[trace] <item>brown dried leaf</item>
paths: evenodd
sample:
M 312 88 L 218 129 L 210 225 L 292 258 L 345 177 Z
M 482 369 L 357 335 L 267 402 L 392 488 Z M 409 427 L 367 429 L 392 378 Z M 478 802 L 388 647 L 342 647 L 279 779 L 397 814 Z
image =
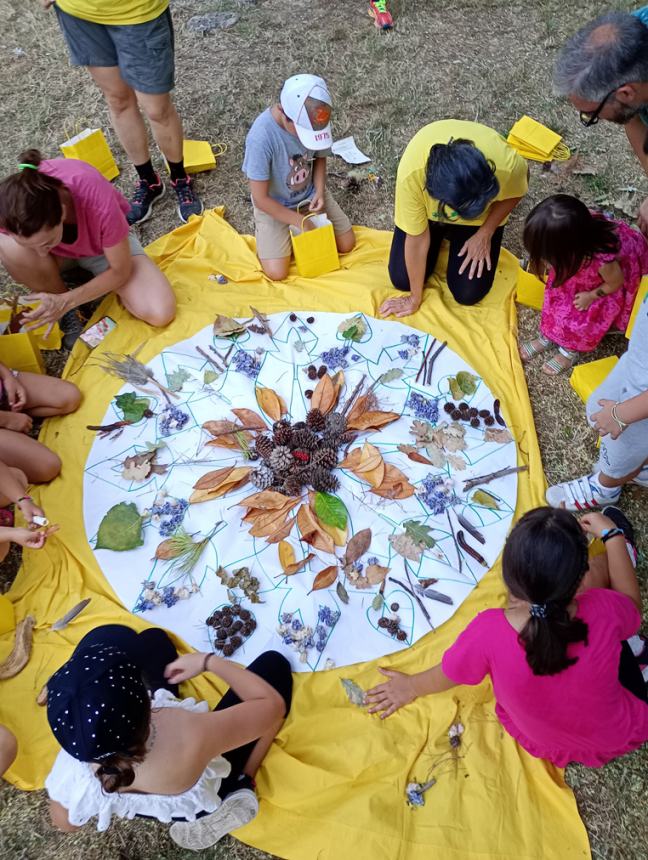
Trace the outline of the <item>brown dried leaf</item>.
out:
M 246 483 L 249 479 L 249 475 L 251 471 L 251 467 L 237 467 L 232 469 L 220 484 L 210 489 L 198 489 L 190 496 L 189 500 L 190 504 L 198 503 L 222 496 L 229 492 L 238 488 Z
M 490 427 L 485 430 L 484 436 L 485 442 L 494 442 L 500 444 L 505 444 L 512 441 L 512 434 L 505 428 L 494 428 Z
M 267 430 L 268 428 L 266 423 L 258 413 L 252 410 L 244 408 L 236 408 L 231 410 L 237 417 L 240 421 L 242 425 L 248 429 L 261 430 Z
M 467 464 L 463 457 L 453 454 L 448 454 L 447 457 L 448 463 L 457 471 L 462 471 L 467 468 Z
M 375 564 L 367 566 L 366 571 L 366 578 L 370 586 L 381 584 L 384 581 L 386 576 L 390 569 L 390 568 Z
M 218 420 L 208 421 L 203 424 L 202 427 L 213 436 L 231 431 L 235 431 L 238 426 L 235 422 L 227 419 Z
M 213 326 L 213 330 L 215 335 L 224 337 L 243 333 L 246 329 L 245 325 L 225 315 L 217 314 Z
M 256 390 L 256 398 L 258 403 L 261 408 L 273 421 L 277 421 L 281 419 L 282 415 L 286 413 L 286 405 L 282 398 L 271 388 L 258 387 Z
M 319 381 L 313 393 L 311 400 L 311 409 L 317 408 L 325 415 L 333 409 L 337 402 L 339 394 L 340 388 L 334 385 L 328 372 Z
M 390 464 L 386 464 L 385 469 L 385 476 L 384 480 L 380 486 L 376 488 L 372 488 L 370 492 L 389 499 L 402 499 L 411 497 L 415 492 L 415 487 L 410 483 L 405 475 L 396 467 Z
M 446 455 L 442 447 L 432 441 L 424 447 L 430 459 L 431 464 L 436 468 L 442 468 L 446 465 L 447 459 Z
M 331 554 L 335 554 L 335 545 L 332 537 L 321 528 L 311 510 L 307 505 L 302 504 L 297 513 L 297 524 L 303 540 L 318 549 Z
M 279 527 L 277 530 L 266 537 L 266 542 L 269 544 L 273 544 L 285 539 L 290 534 L 297 518 L 293 517 L 288 519 L 286 523 Z
M 143 459 L 138 455 L 126 457 L 123 463 L 122 477 L 127 480 L 136 481 L 142 481 L 149 477 L 152 470 L 150 459 L 148 456 Z
M 354 470 L 357 473 L 369 472 L 375 469 L 384 461 L 378 449 L 373 445 L 367 442 L 365 442 L 361 451 L 361 456 L 358 465 Z
M 295 563 L 295 551 L 291 544 L 282 540 L 278 545 L 278 557 L 281 566 L 285 573 L 287 567 L 288 567 Z
M 181 550 L 177 545 L 177 543 L 171 539 L 166 539 L 160 543 L 156 549 L 155 554 L 156 559 L 168 560 L 176 557 L 180 554 Z
M 314 553 L 309 553 L 305 558 L 300 561 L 291 564 L 287 566 L 284 570 L 286 576 L 290 576 L 295 574 L 299 572 L 315 557 Z
M 398 535 L 390 535 L 388 539 L 394 551 L 403 557 L 412 561 L 416 562 L 420 561 L 421 556 L 425 548 L 422 544 L 415 542 L 406 532 Z
M 299 499 L 289 499 L 284 497 L 285 501 L 284 505 L 279 509 L 275 509 L 264 511 L 255 519 L 254 524 L 255 529 L 260 529 L 269 534 L 281 525 L 290 511 L 298 504 Z M 258 537 L 263 535 L 254 535 Z M 266 530 L 270 527 L 270 531 Z
M 334 584 L 338 575 L 338 569 L 337 565 L 332 565 L 325 568 L 318 573 L 314 581 L 310 592 L 327 588 Z
M 347 422 L 347 429 L 364 430 L 372 429 L 377 430 L 399 419 L 400 413 L 379 411 L 368 411 Z
M 268 510 L 279 509 L 287 505 L 287 497 L 280 493 L 269 490 L 265 490 L 253 494 L 236 503 L 237 505 Z
M 225 435 L 209 440 L 206 444 L 207 446 L 224 448 L 229 449 L 240 449 L 240 445 L 234 436 Z
M 430 460 L 418 452 L 414 446 L 400 444 L 402 445 L 398 445 L 398 450 L 406 455 L 410 460 L 427 465 L 433 465 Z
M 231 474 L 234 469 L 234 466 L 227 467 L 211 471 L 202 476 L 193 486 L 193 489 L 202 490 L 209 490 L 214 489 L 221 485 L 226 478 Z
M 339 468 L 355 471 L 360 462 L 362 452 L 362 448 L 355 448 L 349 452 L 345 458 L 338 464 Z
M 370 548 L 372 537 L 372 532 L 370 528 L 365 528 L 355 534 L 350 540 L 347 545 L 345 555 L 343 561 L 345 567 L 350 565 L 362 557 Z

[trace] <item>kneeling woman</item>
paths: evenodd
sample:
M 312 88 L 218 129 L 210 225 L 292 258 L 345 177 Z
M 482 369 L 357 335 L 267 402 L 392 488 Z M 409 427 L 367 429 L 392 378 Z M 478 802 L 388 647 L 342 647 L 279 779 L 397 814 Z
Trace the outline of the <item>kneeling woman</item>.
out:
M 81 640 L 71 659 L 54 674 L 47 686 L 48 721 L 62 749 L 46 782 L 54 825 L 69 832 L 97 817 L 99 830 L 108 829 L 112 814 L 123 818 L 148 817 L 172 824 L 169 834 L 178 845 L 195 850 L 211 846 L 225 834 L 249 822 L 258 811 L 253 778 L 289 711 L 292 693 L 292 678 L 288 661 L 277 652 L 265 652 L 245 670 L 214 654 L 193 653 L 179 657 L 165 631 L 154 628 L 138 633 L 122 625 L 108 625 L 94 629 Z M 179 683 L 211 670 L 231 686 L 213 713 L 193 699 L 176 699 Z
M 392 314 L 401 317 L 414 313 L 421 304 L 424 284 L 434 271 L 442 241 L 449 241 L 447 284 L 455 300 L 460 304 L 471 305 L 480 301 L 492 287 L 499 255 L 504 225 L 509 215 L 528 190 L 528 170 L 525 160 L 493 130 L 478 123 L 455 120 L 433 122 L 421 129 L 408 144 L 398 167 L 395 197 L 395 227 L 389 262 L 390 279 L 395 287 L 410 294 L 385 300 L 380 309 L 381 316 Z
M 30 326 L 55 322 L 75 308 L 113 292 L 132 315 L 154 326 L 165 326 L 173 320 L 175 313 L 175 297 L 167 279 L 146 255 L 138 240 L 130 233 L 126 215 L 130 204 L 92 165 L 73 159 L 43 160 L 38 150 L 29 150 L 20 156 L 19 171 L 0 182 L 0 261 L 14 280 L 32 291 L 30 298 L 41 302 L 35 310 L 24 316 Z M 89 282 L 72 290 L 67 289 L 59 273 L 72 262 L 94 275 Z

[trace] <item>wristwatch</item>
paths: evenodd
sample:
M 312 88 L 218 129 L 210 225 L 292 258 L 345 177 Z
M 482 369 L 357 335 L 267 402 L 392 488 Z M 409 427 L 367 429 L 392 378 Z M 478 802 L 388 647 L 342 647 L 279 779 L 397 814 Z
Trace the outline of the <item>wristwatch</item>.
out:
M 609 540 L 617 536 L 622 536 L 625 540 L 625 535 L 622 529 L 616 527 L 612 527 L 614 528 L 604 529 L 601 534 L 601 539 L 604 544 Z

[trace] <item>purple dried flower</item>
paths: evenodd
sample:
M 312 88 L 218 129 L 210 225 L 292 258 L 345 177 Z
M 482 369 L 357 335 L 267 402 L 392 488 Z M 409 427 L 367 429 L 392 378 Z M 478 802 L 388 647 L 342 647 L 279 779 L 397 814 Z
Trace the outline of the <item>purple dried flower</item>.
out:
M 438 420 L 439 415 L 438 402 L 436 398 L 429 399 L 416 392 L 411 392 L 407 402 L 407 404 L 413 411 L 416 418 L 426 420 L 434 425 Z

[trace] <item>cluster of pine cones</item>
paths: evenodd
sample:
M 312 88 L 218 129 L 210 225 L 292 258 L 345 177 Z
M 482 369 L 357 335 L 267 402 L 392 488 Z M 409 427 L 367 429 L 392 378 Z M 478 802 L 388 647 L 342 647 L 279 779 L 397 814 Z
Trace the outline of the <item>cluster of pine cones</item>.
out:
M 338 412 L 332 412 L 325 416 L 319 409 L 311 409 L 305 420 L 292 424 L 289 420 L 283 419 L 274 423 L 271 435 L 267 433 L 261 434 L 255 440 L 254 450 L 262 462 L 251 474 L 250 480 L 260 490 L 270 489 L 291 496 L 298 496 L 307 485 L 320 492 L 334 492 L 340 484 L 333 472 L 338 462 L 338 449 L 354 440 L 356 433 L 347 431 L 345 416 Z

